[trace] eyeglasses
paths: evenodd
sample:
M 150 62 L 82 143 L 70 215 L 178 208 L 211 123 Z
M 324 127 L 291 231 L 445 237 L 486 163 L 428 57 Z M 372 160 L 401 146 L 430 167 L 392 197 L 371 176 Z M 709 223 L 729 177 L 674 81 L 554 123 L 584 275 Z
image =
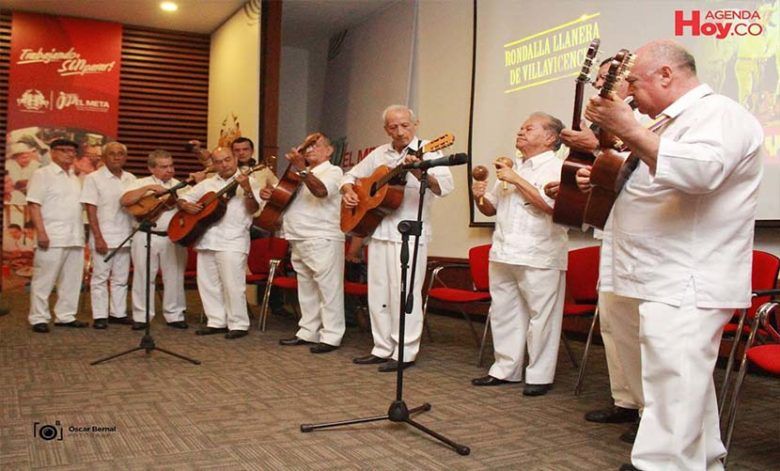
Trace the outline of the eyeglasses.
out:
M 77 150 L 71 147 L 55 147 L 51 149 L 54 151 L 57 151 L 65 153 L 71 153 L 75 154 Z

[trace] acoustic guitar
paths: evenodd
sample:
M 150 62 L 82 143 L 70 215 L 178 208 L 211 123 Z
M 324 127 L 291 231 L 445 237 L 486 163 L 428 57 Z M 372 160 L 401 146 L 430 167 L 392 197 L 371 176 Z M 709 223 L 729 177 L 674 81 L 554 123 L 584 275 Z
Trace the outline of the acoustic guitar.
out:
M 358 196 L 359 202 L 357 206 L 348 209 L 342 201 L 341 214 L 341 230 L 347 234 L 362 237 L 367 237 L 376 229 L 386 215 L 396 210 L 401 204 L 403 200 L 405 181 L 401 180 L 406 171 L 401 164 L 396 167 L 380 166 L 369 176 L 359 179 L 353 184 L 353 189 Z M 450 146 L 454 143 L 454 136 L 448 132 L 418 149 L 414 153 L 419 159 L 426 153 L 434 152 Z
M 253 223 L 267 231 L 274 232 L 280 228 L 283 214 L 292 202 L 297 194 L 302 181 L 290 163 L 285 171 L 259 215 Z M 295 149 L 303 155 L 307 149 L 315 144 L 323 134 L 320 133 L 312 133 Z
M 599 134 L 600 149 L 592 166 L 590 180 L 592 186 L 585 209 L 583 219 L 585 223 L 597 228 L 603 229 L 616 199 L 624 184 L 638 163 L 638 159 L 627 159 L 619 153 L 624 150 L 622 143 L 613 135 L 602 130 Z M 623 48 L 615 57 L 611 63 L 607 77 L 600 93 L 601 97 L 607 97 L 618 83 L 627 76 L 635 60 L 635 56 Z
M 224 215 L 227 209 L 227 203 L 234 195 L 239 184 L 233 180 L 217 192 L 210 191 L 204 194 L 197 203 L 202 205 L 203 209 L 196 214 L 190 214 L 182 210 L 177 211 L 170 221 L 168 228 L 168 237 L 173 242 L 185 246 L 190 246 L 202 236 L 211 225 L 219 221 Z M 243 173 L 247 176 L 266 167 L 264 163 L 258 165 Z
M 179 183 L 168 189 L 166 193 L 159 195 L 151 193 L 143 196 L 135 203 L 125 208 L 136 220 L 140 221 L 144 220 L 151 221 L 157 220 L 162 213 L 176 206 L 176 191 L 192 183 L 192 178 Z
M 591 152 L 576 149 L 572 148 L 562 164 L 559 191 L 553 207 L 553 221 L 559 224 L 566 225 L 580 229 L 583 224 L 583 218 L 588 196 L 579 189 L 576 182 L 576 174 L 579 169 L 592 165 L 595 157 Z M 589 45 L 581 71 L 576 80 L 574 108 L 571 128 L 576 131 L 581 131 L 581 119 L 585 85 L 590 81 L 589 73 L 601 42 L 597 37 Z

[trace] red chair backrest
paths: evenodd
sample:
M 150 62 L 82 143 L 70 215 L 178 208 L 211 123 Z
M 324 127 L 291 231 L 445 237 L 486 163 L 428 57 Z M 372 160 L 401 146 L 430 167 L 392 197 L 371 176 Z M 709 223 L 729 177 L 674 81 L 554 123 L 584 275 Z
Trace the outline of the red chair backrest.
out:
M 595 304 L 598 298 L 597 285 L 599 274 L 600 246 L 592 246 L 583 248 L 571 250 L 568 254 L 568 268 L 566 274 L 566 290 L 576 303 L 582 303 Z
M 187 253 L 186 272 L 193 272 L 197 270 L 197 253 L 191 246 L 187 246 Z
M 476 291 L 489 291 L 489 253 L 492 245 L 490 244 L 473 247 L 469 251 L 469 260 L 470 272 Z
M 268 273 L 270 260 L 275 259 L 284 259 L 287 254 L 289 243 L 284 239 L 273 237 L 265 237 L 252 240 L 250 244 L 250 251 L 247 259 L 248 267 L 253 274 L 264 274 Z
M 779 274 L 780 274 L 780 258 L 772 254 L 757 250 L 753 250 L 752 261 L 752 282 L 751 286 L 753 290 L 766 290 L 776 288 Z M 769 296 L 753 298 L 750 309 L 748 311 L 748 316 L 752 318 L 760 306 L 771 299 Z

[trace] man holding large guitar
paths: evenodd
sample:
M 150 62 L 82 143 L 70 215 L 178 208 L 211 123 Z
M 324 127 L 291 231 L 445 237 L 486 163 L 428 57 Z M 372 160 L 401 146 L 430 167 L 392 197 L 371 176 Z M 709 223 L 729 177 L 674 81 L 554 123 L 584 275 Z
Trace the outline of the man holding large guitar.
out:
M 172 187 L 180 186 L 180 182 L 174 177 L 175 170 L 171 153 L 160 149 L 150 152 L 147 163 L 151 175 L 138 179 L 129 186 L 119 202 L 126 208 L 131 208 L 145 198 L 156 200 L 162 207 L 156 217 L 151 216 L 155 223 L 153 231 L 160 231 L 162 235 L 153 233 L 151 237 L 150 273 L 155 274 L 160 269 L 164 286 L 162 306 L 164 316 L 168 326 L 180 329 L 188 328 L 184 314 L 186 307 L 184 280 L 187 252 L 185 248 L 172 242 L 164 233 L 175 212 L 176 205 L 168 206 L 168 199 L 175 203 L 176 195 L 168 193 Z M 146 237 L 139 235 L 134 237 L 131 248 L 131 253 L 134 269 L 131 295 L 132 301 L 133 330 L 145 329 L 146 289 L 144 285 L 146 276 Z M 154 299 L 156 284 L 153 280 L 149 280 L 150 299 Z M 150 303 L 149 321 L 155 317 L 155 303 Z
M 400 264 L 401 236 L 396 227 L 401 220 L 415 220 L 417 216 L 421 172 L 413 169 L 405 179 L 400 207 L 383 218 L 374 232 L 368 250 L 368 300 L 374 344 L 371 354 L 353 359 L 355 364 L 381 364 L 379 371 L 385 372 L 396 371 L 398 367 L 398 327 L 400 308 Z M 341 190 L 344 208 L 355 208 L 361 201 L 353 187 L 358 179 L 368 177 L 381 166 L 394 168 L 400 165 L 440 157 L 439 153 L 427 153 L 418 158 L 413 151 L 420 148 L 422 144 L 416 136 L 417 120 L 412 110 L 403 105 L 392 105 L 383 112 L 384 129 L 392 142 L 378 147 L 347 173 L 342 181 Z M 416 300 L 412 311 L 406 318 L 406 325 L 403 368 L 414 365 L 421 337 L 423 324 L 421 304 L 421 293 L 427 259 L 427 245 L 431 236 L 429 213 L 432 199 L 428 198 L 424 201 L 423 219 L 424 223 L 417 262 L 415 283 L 412 289 Z M 427 172 L 427 182 L 433 194 L 439 197 L 446 196 L 454 187 L 452 175 L 447 167 L 434 167 Z
M 238 162 L 228 149 L 218 148 L 212 155 L 212 164 L 217 174 L 200 182 L 178 200 L 179 208 L 187 214 L 196 215 L 205 209 L 204 205 L 197 202 L 210 191 L 216 194 L 234 182 L 239 186 L 219 197 L 227 200 L 225 214 L 206 229 L 203 235 L 194 244 L 197 255 L 197 282 L 199 292 L 208 321 L 207 326 L 196 331 L 197 335 L 210 335 L 224 332 L 227 339 L 234 339 L 248 335 L 249 319 L 246 306 L 246 296 L 245 269 L 250 243 L 249 230 L 253 215 L 259 208 L 257 183 L 238 171 Z
M 726 454 L 720 438 L 717 401 L 712 377 L 723 327 L 736 309 L 750 306 L 752 248 L 758 189 L 762 174 L 761 151 L 764 136 L 760 124 L 747 110 L 698 81 L 694 58 L 682 46 L 671 41 L 654 41 L 636 50 L 637 59 L 626 80 L 640 112 L 666 121 L 654 133 L 638 124 L 629 105 L 615 96 L 592 98 L 584 116 L 621 139 L 640 162 L 617 197 L 608 222 L 611 232 L 603 241 L 600 268 L 600 292 L 610 292 L 639 315 L 642 382 L 645 405 L 632 453 L 632 463 L 620 467 L 625 470 L 724 469 L 720 459 Z M 590 180 L 584 171 L 577 180 L 584 189 L 590 187 Z
M 311 145 L 300 150 L 294 148 L 284 156 L 303 183 L 296 196 L 283 214 L 282 233 L 291 244 L 291 261 L 297 274 L 298 286 L 298 296 L 301 312 L 298 331 L 294 337 L 280 340 L 281 345 L 287 346 L 316 344 L 309 349 L 313 353 L 326 353 L 339 348 L 345 331 L 343 278 L 344 274 L 344 235 L 339 226 L 340 200 L 339 186 L 343 173 L 341 168 L 328 162 L 334 150 L 329 139 L 321 133 L 316 133 Z M 259 193 L 262 200 L 270 200 L 275 189 L 266 187 Z

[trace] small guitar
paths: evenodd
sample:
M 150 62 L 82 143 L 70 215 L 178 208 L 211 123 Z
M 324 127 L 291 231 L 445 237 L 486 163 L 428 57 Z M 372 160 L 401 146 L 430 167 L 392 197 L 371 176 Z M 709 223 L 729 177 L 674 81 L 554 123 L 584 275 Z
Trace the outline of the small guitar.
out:
M 384 217 L 398 208 L 403 201 L 405 181 L 401 182 L 401 178 L 406 171 L 401 164 L 396 167 L 380 166 L 370 176 L 359 179 L 353 184 L 353 189 L 358 196 L 359 202 L 356 207 L 347 208 L 342 201 L 341 216 L 341 230 L 346 233 L 360 237 L 366 237 L 372 233 L 381 222 Z M 420 159 L 423 154 L 437 151 L 450 146 L 454 143 L 454 136 L 449 133 L 445 134 L 421 147 L 415 153 Z
M 592 166 L 590 179 L 592 187 L 588 196 L 588 200 L 583 218 L 585 223 L 597 228 L 603 229 L 615 201 L 625 182 L 638 163 L 637 159 L 626 159 L 616 150 L 623 146 L 614 136 L 602 130 L 599 134 L 600 150 Z M 600 93 L 600 97 L 607 97 L 618 83 L 627 76 L 636 58 L 626 50 L 622 48 L 615 57 L 611 64 L 603 87 Z
M 258 226 L 268 231 L 273 232 L 279 229 L 281 225 L 282 217 L 284 212 L 294 199 L 300 187 L 302 180 L 290 164 L 285 171 L 281 179 L 272 192 L 271 196 L 254 222 Z M 312 133 L 297 148 L 298 153 L 305 153 L 306 150 L 317 142 L 322 135 L 319 133 Z
M 183 246 L 189 246 L 199 239 L 211 225 L 219 221 L 225 215 L 228 201 L 238 187 L 238 183 L 233 180 L 217 192 L 210 191 L 202 196 L 197 203 L 202 205 L 203 209 L 196 214 L 190 214 L 182 210 L 177 211 L 170 221 L 168 228 L 168 235 L 170 240 Z M 249 175 L 266 167 L 266 164 L 259 164 L 243 174 Z
M 576 174 L 579 169 L 593 164 L 594 157 L 592 153 L 572 148 L 562 165 L 561 172 L 559 192 L 554 205 L 552 218 L 555 223 L 571 226 L 580 229 L 583 224 L 583 218 L 588 196 L 579 189 L 576 183 Z M 574 108 L 571 128 L 576 131 L 581 131 L 581 118 L 585 84 L 590 81 L 589 73 L 601 42 L 597 37 L 590 44 L 580 73 L 576 80 Z

